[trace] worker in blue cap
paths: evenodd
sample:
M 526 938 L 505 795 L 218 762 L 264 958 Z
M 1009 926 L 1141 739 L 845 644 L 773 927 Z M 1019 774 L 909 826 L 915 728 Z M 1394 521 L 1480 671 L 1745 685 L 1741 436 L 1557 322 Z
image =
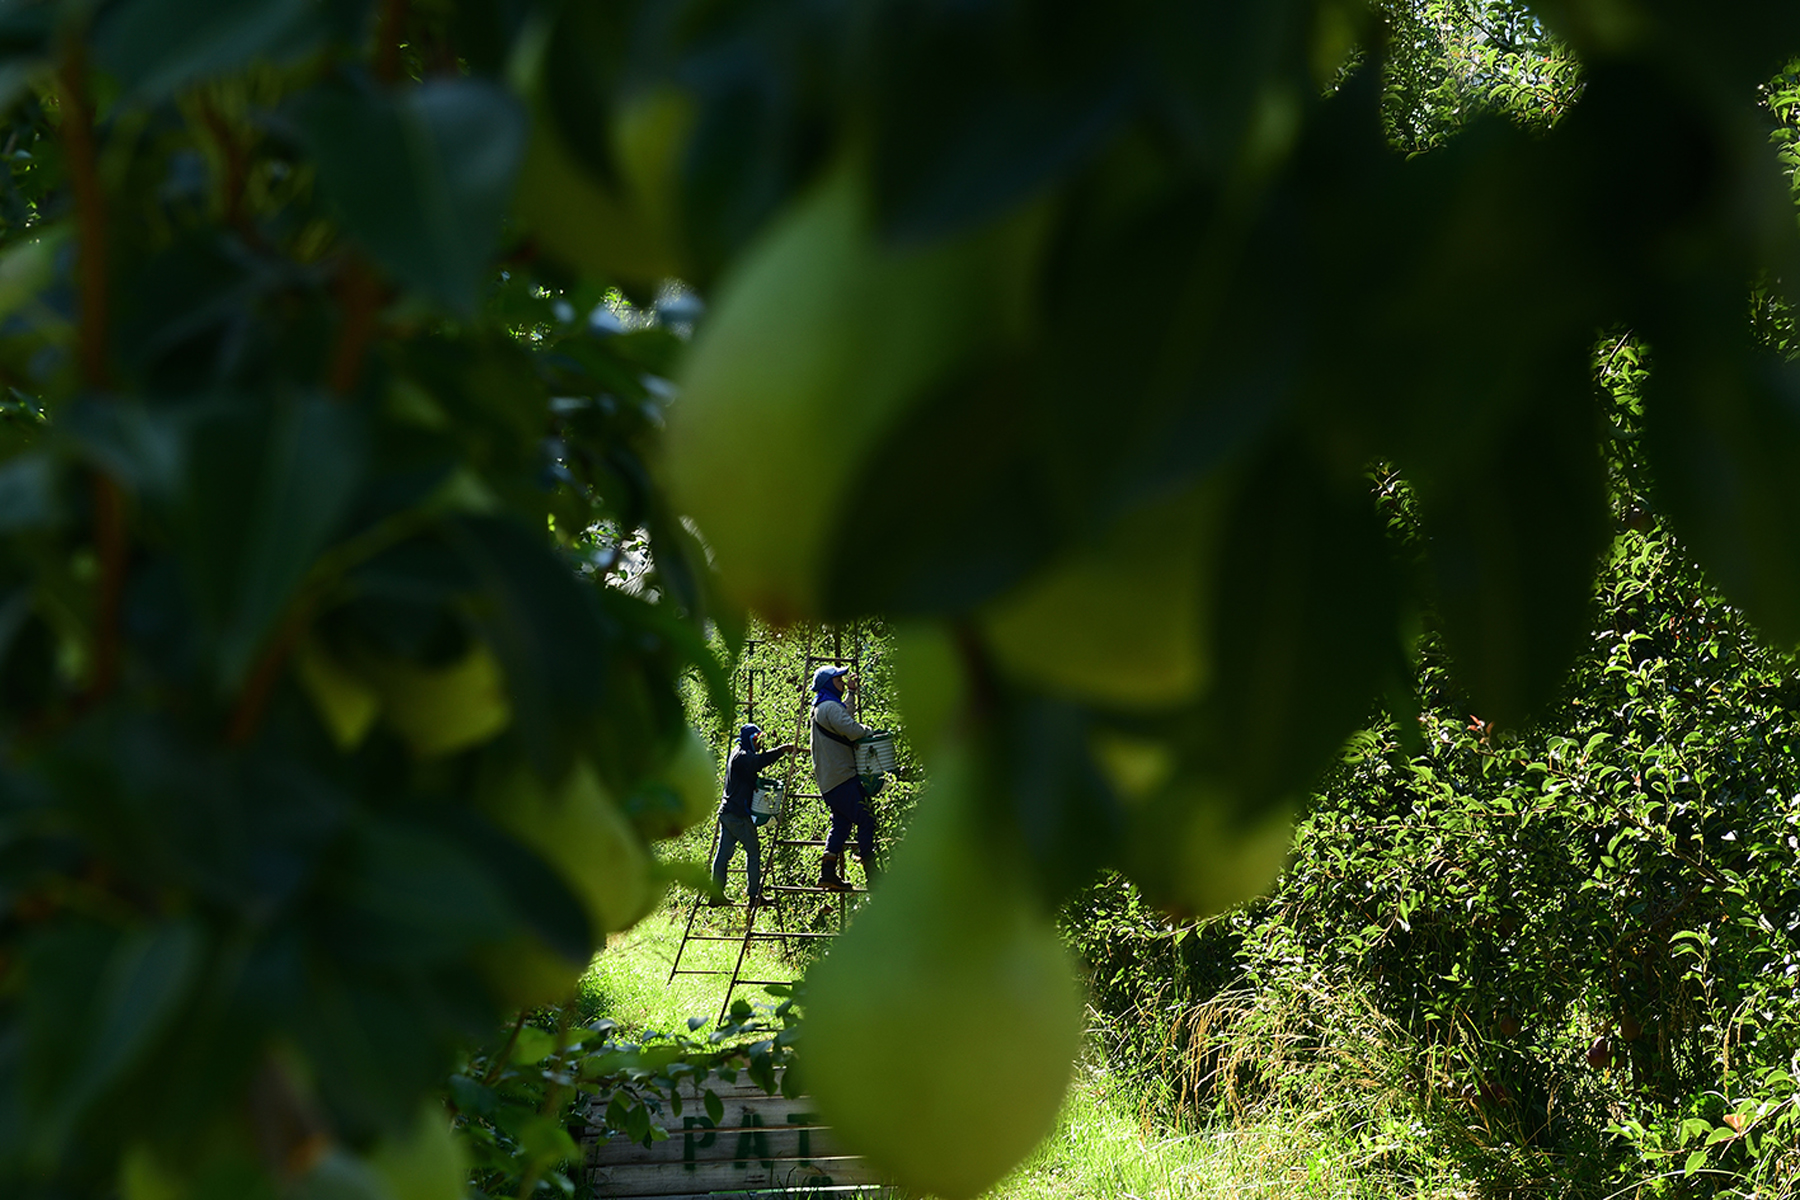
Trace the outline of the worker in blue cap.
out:
M 822 666 L 813 676 L 814 700 L 811 739 L 813 767 L 818 788 L 831 814 L 831 825 L 821 865 L 819 887 L 834 891 L 852 890 L 841 874 L 842 855 L 851 833 L 855 830 L 857 854 L 866 874 L 874 868 L 874 821 L 856 766 L 854 743 L 876 732 L 856 721 L 845 701 L 857 688 L 856 676 L 843 666 Z
M 790 743 L 765 752 L 759 751 L 763 734 L 757 725 L 748 723 L 742 726 L 727 764 L 724 797 L 718 813 L 720 836 L 711 870 L 718 892 L 708 903 L 714 907 L 729 903 L 724 893 L 728 869 L 738 845 L 744 846 L 747 860 L 747 904 L 752 906 L 765 902 L 761 889 L 760 839 L 752 815 L 751 802 L 759 773 L 782 756 L 797 751 L 797 745 Z

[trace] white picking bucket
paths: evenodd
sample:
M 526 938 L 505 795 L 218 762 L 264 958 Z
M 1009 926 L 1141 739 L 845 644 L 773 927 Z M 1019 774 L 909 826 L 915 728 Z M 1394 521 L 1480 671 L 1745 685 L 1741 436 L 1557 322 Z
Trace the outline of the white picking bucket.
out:
M 765 821 L 779 814 L 785 798 L 785 787 L 782 781 L 769 778 L 759 778 L 751 799 L 751 813 L 754 818 L 761 818 Z
M 855 759 L 857 774 L 864 776 L 894 772 L 896 760 L 893 733 L 879 731 L 855 743 Z

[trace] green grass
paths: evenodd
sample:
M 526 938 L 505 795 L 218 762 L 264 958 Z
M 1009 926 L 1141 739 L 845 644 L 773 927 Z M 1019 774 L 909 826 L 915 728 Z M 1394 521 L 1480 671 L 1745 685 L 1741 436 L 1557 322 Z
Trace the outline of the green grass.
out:
M 1309 1113 L 1260 1111 L 1253 1116 L 1192 1128 L 1171 1128 L 1154 1117 L 1143 1092 L 1090 1060 L 1078 1071 L 1053 1132 L 1008 1179 L 988 1193 L 989 1200 L 1072 1200 L 1089 1197 L 1120 1197 L 1129 1200 L 1197 1200 L 1204 1197 L 1448 1200 L 1473 1194 L 1447 1167 L 1433 1178 L 1384 1170 L 1382 1139 L 1341 1126 L 1328 1103 Z M 677 897 L 598 954 L 579 986 L 584 1015 L 609 1015 L 627 1036 L 684 1030 L 689 1016 L 711 1021 L 718 1013 L 728 976 L 668 976 L 686 920 L 687 907 Z M 753 943 L 744 974 L 757 978 L 792 979 L 799 968 L 783 961 L 772 943 Z M 683 966 L 730 969 L 738 951 L 737 942 L 691 943 L 683 955 Z M 696 926 L 720 933 L 743 929 L 741 909 L 702 910 Z M 742 989 L 738 994 L 767 1005 L 774 1002 L 762 989 Z
M 672 902 L 614 939 L 597 955 L 578 985 L 582 1017 L 610 1016 L 628 1037 L 653 1032 L 685 1031 L 688 1017 L 702 1017 L 710 1024 L 718 1015 L 741 943 L 691 941 L 681 956 L 682 970 L 719 969 L 727 974 L 669 976 L 687 920 L 687 904 Z M 774 942 L 753 942 L 745 958 L 743 974 L 750 978 L 776 980 L 796 978 L 799 968 L 782 961 Z M 695 933 L 742 934 L 745 917 L 742 908 L 702 909 L 695 923 Z M 761 988 L 740 988 L 735 994 L 759 1005 L 778 1003 Z
M 987 1194 L 988 1200 L 1070 1200 L 1089 1197 L 1120 1197 L 1129 1200 L 1197 1200 L 1214 1197 L 1293 1198 L 1450 1200 L 1472 1194 L 1467 1185 L 1448 1173 L 1436 1178 L 1398 1177 L 1382 1171 L 1369 1161 L 1369 1150 L 1343 1131 L 1321 1126 L 1313 1115 L 1269 1113 L 1252 1120 L 1224 1122 L 1192 1130 L 1168 1129 L 1147 1116 L 1139 1095 L 1103 1068 L 1088 1067 L 1080 1074 L 1067 1096 L 1055 1130 L 1013 1174 Z

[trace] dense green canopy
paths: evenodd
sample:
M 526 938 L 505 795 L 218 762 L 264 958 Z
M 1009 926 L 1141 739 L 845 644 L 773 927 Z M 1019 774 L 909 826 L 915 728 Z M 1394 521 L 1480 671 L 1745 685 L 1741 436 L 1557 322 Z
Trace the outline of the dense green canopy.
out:
M 1175 909 L 1204 912 L 1257 885 L 1190 856 L 1287 815 L 1348 734 L 1403 698 L 1419 622 L 1439 630 L 1470 710 L 1506 729 L 1542 709 L 1586 634 L 1595 568 L 1614 530 L 1605 474 L 1617 428 L 1595 404 L 1595 350 L 1647 355 L 1641 443 L 1655 501 L 1712 578 L 1774 644 L 1800 642 L 1800 382 L 1786 357 L 1796 229 L 1789 184 L 1800 7 L 1571 0 L 1543 5 L 1141 0 L 1105 6 L 985 1 L 43 0 L 0 9 L 0 818 L 0 1177 L 10 1195 L 264 1195 L 374 1188 L 423 1144 L 416 1116 L 458 1047 L 518 1004 L 554 998 L 609 930 L 636 918 L 659 877 L 645 844 L 706 811 L 676 686 L 685 671 L 726 689 L 705 631 L 735 643 L 748 605 L 777 621 L 880 613 L 909 625 L 916 709 L 962 766 L 958 815 L 995 847 L 991 883 L 1031 927 L 1103 865 L 1124 866 Z M 1373 492 L 1397 478 L 1422 536 L 1392 540 Z M 978 1186 L 982 1173 L 901 1160 L 901 1175 Z M 954 960 L 950 930 L 919 961 Z

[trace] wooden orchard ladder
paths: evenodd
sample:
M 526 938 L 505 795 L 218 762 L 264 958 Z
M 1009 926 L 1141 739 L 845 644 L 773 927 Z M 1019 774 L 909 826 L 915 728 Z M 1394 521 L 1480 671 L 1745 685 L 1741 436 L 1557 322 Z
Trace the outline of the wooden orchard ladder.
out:
M 731 975 L 720 1006 L 718 1021 L 723 1022 L 739 987 L 788 986 L 795 981 L 751 979 L 742 974 L 748 950 L 753 941 L 781 941 L 785 950 L 794 942 L 827 939 L 835 934 L 789 930 L 784 899 L 810 895 L 836 896 L 838 932 L 845 926 L 851 897 L 867 889 L 837 892 L 805 882 L 805 866 L 801 868 L 800 882 L 774 883 L 775 873 L 783 862 L 792 862 L 795 856 L 780 854 L 782 849 L 823 848 L 823 840 L 787 837 L 789 819 L 797 800 L 821 800 L 818 791 L 796 792 L 795 781 L 804 778 L 812 787 L 810 766 L 802 777 L 798 760 L 810 756 L 811 681 L 813 672 L 822 665 L 846 665 L 861 674 L 860 640 L 856 626 L 850 627 L 851 655 L 843 655 L 843 631 L 831 630 L 831 654 L 813 653 L 824 648 L 822 630 L 809 627 L 803 663 L 798 677 L 793 743 L 801 749 L 788 757 L 784 781 L 785 793 L 781 810 L 769 828 L 774 832 L 761 838 L 763 858 L 763 891 L 775 901 L 761 906 L 734 902 L 726 907 L 746 910 L 742 934 L 694 933 L 694 927 L 703 898 L 697 893 L 691 902 L 686 927 L 669 976 L 670 983 L 678 975 Z M 738 950 L 733 969 L 682 969 L 681 963 L 689 942 L 737 942 Z M 753 664 L 757 642 L 749 641 L 746 649 L 745 672 L 753 690 L 756 668 Z M 754 691 L 748 690 L 745 719 L 755 724 Z M 768 920 L 772 910 L 775 928 L 758 930 L 758 922 Z M 717 852 L 720 834 L 716 828 L 708 860 Z M 730 875 L 747 875 L 747 868 L 731 867 Z

